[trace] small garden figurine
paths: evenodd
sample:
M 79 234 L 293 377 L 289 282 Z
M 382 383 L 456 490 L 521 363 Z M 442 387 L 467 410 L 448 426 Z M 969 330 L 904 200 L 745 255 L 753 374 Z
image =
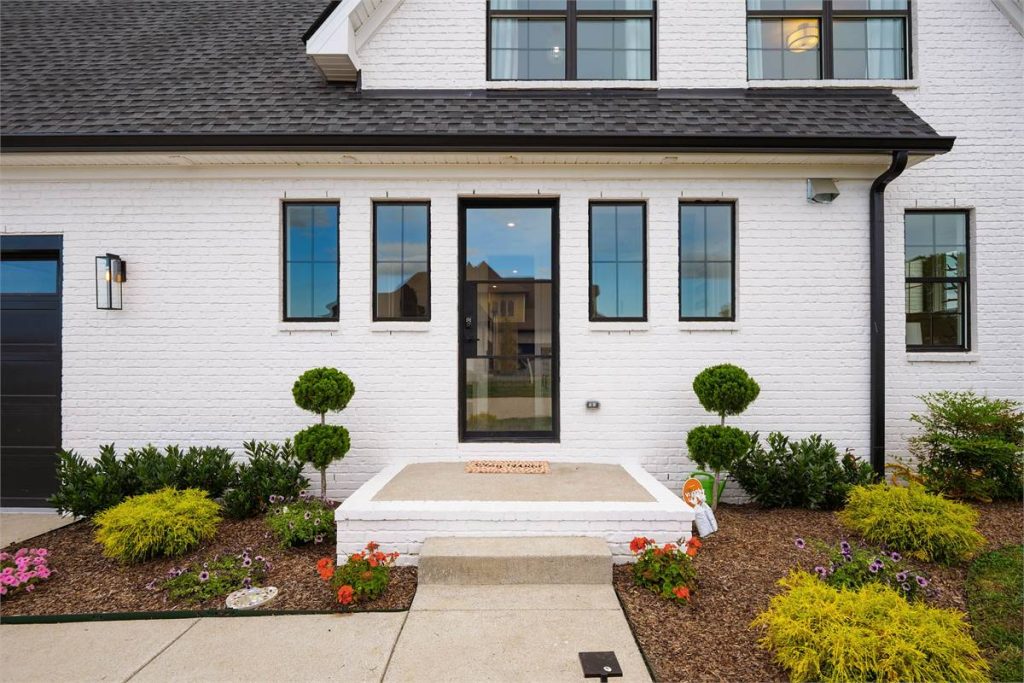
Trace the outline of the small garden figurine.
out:
M 718 527 L 714 512 L 707 504 L 705 491 L 702 483 L 697 478 L 690 478 L 684 483 L 683 492 L 683 500 L 695 510 L 695 520 L 699 536 L 704 538 L 716 532 Z
M 350 448 L 349 430 L 342 426 L 325 424 L 326 412 L 336 412 L 344 409 L 354 394 L 354 384 L 346 374 L 335 368 L 313 368 L 302 374 L 295 383 L 292 391 L 295 402 L 299 407 L 320 415 L 320 424 L 309 427 L 295 435 L 295 451 L 300 459 L 313 465 L 321 474 L 321 498 L 326 501 L 326 469 L 333 461 L 343 458 Z
M 687 438 L 687 447 L 691 459 L 703 469 L 710 469 L 714 475 L 714 484 L 711 494 L 711 507 L 715 510 L 724 485 L 721 481 L 721 472 L 728 469 L 735 460 L 750 448 L 751 440 L 747 433 L 737 428 L 725 426 L 725 416 L 741 414 L 759 395 L 760 387 L 742 368 L 728 364 L 723 364 L 706 368 L 694 378 L 693 385 L 694 391 L 703 407 L 710 412 L 717 413 L 721 418 L 721 425 L 699 426 L 689 431 Z

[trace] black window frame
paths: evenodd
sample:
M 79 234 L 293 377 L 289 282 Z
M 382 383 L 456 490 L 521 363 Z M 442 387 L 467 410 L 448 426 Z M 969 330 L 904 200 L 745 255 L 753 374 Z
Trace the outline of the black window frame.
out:
M 594 322 L 647 322 L 648 318 L 648 206 L 646 201 L 638 200 L 617 201 L 613 200 L 590 200 L 588 207 L 588 289 L 589 321 Z M 594 284 L 593 215 L 593 209 L 597 206 L 613 207 L 624 206 L 639 206 L 642 210 L 642 315 L 638 317 L 633 316 L 603 317 L 596 315 L 596 302 L 594 298 Z
M 972 270 L 971 241 L 971 211 L 967 209 L 905 209 L 904 216 L 911 214 L 959 214 L 964 216 L 965 275 L 953 277 L 926 276 L 922 277 L 907 277 L 906 272 L 906 228 L 904 223 L 903 253 L 904 257 L 904 301 L 906 301 L 906 284 L 937 284 L 956 283 L 961 285 L 962 297 L 961 336 L 963 343 L 959 345 L 912 345 L 905 342 L 905 348 L 908 353 L 965 353 L 971 351 L 971 331 L 972 327 L 970 282 Z M 904 312 L 904 323 L 906 323 L 906 306 Z
M 491 9 L 491 0 L 486 0 L 486 82 L 508 83 L 537 81 L 541 82 L 554 80 L 560 82 L 583 81 L 590 82 L 610 81 L 614 82 L 627 81 L 640 83 L 657 81 L 657 25 L 658 5 L 657 0 L 652 0 L 652 8 L 648 10 L 577 10 L 577 0 L 566 0 L 566 10 L 514 9 Z M 565 23 L 565 46 L 566 54 L 565 77 L 561 79 L 517 79 L 494 78 L 492 72 L 491 26 L 493 18 L 516 18 L 523 19 L 534 18 L 563 19 Z M 577 79 L 578 64 L 577 45 L 577 21 L 577 19 L 618 19 L 641 18 L 650 19 L 650 38 L 651 52 L 650 77 L 646 79 L 620 79 L 610 78 L 592 79 Z
M 282 264 L 282 271 L 281 275 L 282 283 L 282 321 L 290 323 L 296 322 L 335 323 L 340 321 L 341 296 L 340 279 L 340 256 L 341 242 L 340 225 L 341 221 L 340 208 L 340 202 L 336 200 L 289 200 L 281 202 L 281 212 L 282 246 L 281 254 Z M 337 235 L 337 247 L 335 255 L 337 296 L 338 300 L 338 312 L 332 317 L 288 317 L 288 210 L 289 206 L 332 206 L 338 208 Z
M 387 200 L 373 200 L 372 205 L 373 220 L 372 233 L 372 276 L 373 280 L 372 289 L 372 321 L 377 322 L 427 322 L 431 321 L 432 305 L 431 235 L 431 200 L 411 200 L 389 199 Z M 378 242 L 378 219 L 377 210 L 378 206 L 425 206 L 427 218 L 426 229 L 426 271 L 427 275 L 426 292 L 426 314 L 422 316 L 379 316 L 378 311 L 378 281 L 377 276 L 379 263 L 377 250 Z
M 912 17 L 913 1 L 907 0 L 907 9 L 893 10 L 849 9 L 838 10 L 833 7 L 834 0 L 822 0 L 822 9 L 792 10 L 751 10 L 745 0 L 744 4 L 748 7 L 746 12 L 747 26 L 750 19 L 816 18 L 820 21 L 819 62 L 820 77 L 816 79 L 791 79 L 795 80 L 823 80 L 832 81 L 855 80 L 873 80 L 886 81 L 893 80 L 908 81 L 914 78 L 912 40 L 913 32 Z M 840 19 L 888 18 L 904 18 L 905 77 L 901 79 L 837 79 L 834 75 L 833 37 L 834 21 Z M 781 80 L 779 79 L 751 79 L 749 68 L 749 44 L 747 50 L 747 81 L 752 82 Z
M 677 208 L 677 263 L 678 267 L 677 276 L 677 313 L 679 322 L 705 322 L 710 323 L 735 322 L 737 314 L 736 304 L 737 296 L 736 276 L 737 272 L 737 200 L 679 200 Z M 730 316 L 726 317 L 718 316 L 713 317 L 705 316 L 683 316 L 683 286 L 682 271 L 684 262 L 697 262 L 692 259 L 683 259 L 682 228 L 682 217 L 681 213 L 684 206 L 729 206 L 731 210 L 731 233 L 730 268 L 731 285 Z M 703 263 L 707 264 L 706 255 Z

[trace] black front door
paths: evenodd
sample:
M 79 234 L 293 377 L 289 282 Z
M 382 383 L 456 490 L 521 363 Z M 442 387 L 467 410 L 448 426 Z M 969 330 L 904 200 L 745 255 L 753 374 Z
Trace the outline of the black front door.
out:
M 460 207 L 460 436 L 462 440 L 553 441 L 558 438 L 557 225 L 557 200 L 464 200 Z
M 61 446 L 61 236 L 2 236 L 0 240 L 0 503 L 4 506 L 43 506 L 56 487 L 55 467 L 57 452 Z

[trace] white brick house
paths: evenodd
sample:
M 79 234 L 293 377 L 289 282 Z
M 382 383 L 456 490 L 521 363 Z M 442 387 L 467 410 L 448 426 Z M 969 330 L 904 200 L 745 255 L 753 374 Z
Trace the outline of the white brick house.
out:
M 238 445 L 249 438 L 283 440 L 312 421 L 291 401 L 290 386 L 306 368 L 331 365 L 350 373 L 358 392 L 345 412 L 331 419 L 351 429 L 353 450 L 331 473 L 329 494 L 344 498 L 390 463 L 483 456 L 598 461 L 633 459 L 673 490 L 692 468 L 685 451 L 685 431 L 709 420 L 689 387 L 694 374 L 713 363 L 739 363 L 761 383 L 762 395 L 734 425 L 801 436 L 816 432 L 863 456 L 902 453 L 919 393 L 967 388 L 1003 397 L 1024 398 L 1024 115 L 1024 53 L 1019 3 L 969 0 L 791 2 L 788 15 L 782 2 L 629 2 L 585 3 L 464 0 L 292 0 L 270 3 L 110 2 L 4 2 L 0 93 L 3 265 L 3 504 L 34 504 L 45 495 L 47 456 L 57 445 L 93 454 L 101 443 Z M 117 253 L 128 266 L 121 310 L 98 310 L 96 256 Z M 871 184 L 906 153 L 907 168 L 884 189 L 883 240 L 872 251 Z M 831 203 L 808 202 L 807 179 L 832 180 L 840 193 Z M 941 253 L 945 281 L 905 281 L 935 263 Z M 714 241 L 710 253 L 694 245 L 695 234 Z M 616 249 L 601 241 L 614 228 Z

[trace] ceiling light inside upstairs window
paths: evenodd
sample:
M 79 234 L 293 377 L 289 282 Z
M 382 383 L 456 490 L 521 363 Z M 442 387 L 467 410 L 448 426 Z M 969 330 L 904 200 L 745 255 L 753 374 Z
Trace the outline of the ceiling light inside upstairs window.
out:
M 815 49 L 818 47 L 820 39 L 818 26 L 816 21 L 804 20 L 795 20 L 793 21 L 787 21 L 785 29 L 787 49 L 791 52 L 796 53 L 800 53 Z

